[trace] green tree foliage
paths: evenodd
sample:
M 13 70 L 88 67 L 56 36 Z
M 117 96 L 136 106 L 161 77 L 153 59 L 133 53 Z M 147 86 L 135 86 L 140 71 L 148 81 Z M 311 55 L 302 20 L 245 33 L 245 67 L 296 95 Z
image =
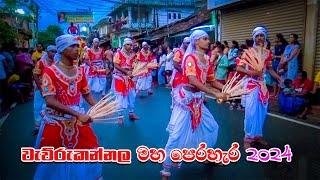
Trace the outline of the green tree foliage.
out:
M 0 20 L 0 44 L 8 43 L 12 43 L 15 42 L 15 38 L 16 38 L 18 33 L 17 33 L 16 29 L 12 28 L 14 27 L 9 26 L 7 22 L 6 22 L 1 19 Z
M 51 44 L 55 44 L 55 38 L 58 36 L 63 34 L 63 32 L 61 28 L 59 26 L 55 25 L 51 25 L 49 26 L 48 26 L 46 30 L 42 32 L 39 32 L 38 37 L 38 42 L 42 43 L 44 46 L 45 47 Z

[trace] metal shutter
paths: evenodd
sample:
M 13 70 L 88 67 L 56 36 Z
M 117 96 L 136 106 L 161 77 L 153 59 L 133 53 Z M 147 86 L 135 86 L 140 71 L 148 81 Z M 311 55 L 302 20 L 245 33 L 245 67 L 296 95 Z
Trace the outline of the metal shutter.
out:
M 253 7 L 249 7 L 232 11 L 224 10 L 221 11 L 221 40 L 230 42 L 235 39 L 240 44 L 244 43 L 246 39 L 250 39 L 253 28 L 258 25 L 262 25 L 266 26 L 269 32 L 269 39 L 273 44 L 276 33 L 282 33 L 288 41 L 290 33 L 294 33 L 298 34 L 300 43 L 303 44 L 304 42 L 305 13 L 306 5 L 305 0 L 280 0 L 278 1 L 261 3 L 261 5 L 257 5 Z M 319 56 L 320 59 L 320 53 Z

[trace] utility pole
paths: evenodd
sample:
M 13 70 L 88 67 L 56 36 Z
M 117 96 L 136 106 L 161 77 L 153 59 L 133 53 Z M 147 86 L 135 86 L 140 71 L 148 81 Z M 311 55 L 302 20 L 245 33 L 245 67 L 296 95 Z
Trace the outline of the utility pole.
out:
M 166 4 L 167 8 L 166 7 L 167 11 L 167 35 L 169 38 L 169 18 L 168 20 L 169 13 L 168 8 L 169 10 L 168 1 L 169 0 L 166 0 Z
M 138 23 L 139 33 L 141 33 L 141 22 L 140 9 L 140 0 L 138 0 Z

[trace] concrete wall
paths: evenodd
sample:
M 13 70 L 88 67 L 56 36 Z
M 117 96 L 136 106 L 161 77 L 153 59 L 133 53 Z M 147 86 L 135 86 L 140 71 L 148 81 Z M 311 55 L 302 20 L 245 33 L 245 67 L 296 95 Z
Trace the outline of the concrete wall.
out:
M 318 6 L 319 4 L 317 0 L 307 0 L 306 18 L 305 35 L 304 52 L 304 56 L 303 69 L 308 72 L 308 77 L 312 77 L 314 73 L 314 67 L 315 57 L 317 49 L 316 46 L 317 34 L 318 14 L 318 10 L 319 10 Z
M 159 19 L 159 27 L 166 25 L 185 18 L 193 14 L 194 13 L 194 9 L 188 8 L 168 8 L 170 9 L 164 8 L 159 8 L 161 9 L 157 9 L 157 15 Z M 181 18 L 179 20 L 178 15 L 179 13 L 181 16 Z M 176 19 L 173 18 L 175 12 L 176 16 Z M 169 19 L 169 12 L 171 15 L 171 19 Z
M 139 8 L 144 9 L 140 11 L 140 23 L 137 16 L 137 13 L 133 13 L 135 7 L 128 7 L 128 8 L 118 12 L 111 17 L 115 20 L 120 19 L 123 14 L 128 15 L 128 21 L 130 22 L 123 27 L 130 28 L 134 28 L 138 27 L 139 22 L 141 28 L 145 28 L 146 25 L 148 28 L 165 26 L 166 25 L 185 18 L 193 14 L 195 9 L 191 8 L 170 8 L 162 7 L 164 8 L 146 7 L 146 10 L 142 7 Z M 146 17 L 145 12 L 146 11 L 147 11 L 148 17 Z M 169 12 L 171 15 L 171 19 L 168 14 Z M 174 20 L 174 13 L 176 17 Z M 126 11 L 128 12 L 123 12 Z

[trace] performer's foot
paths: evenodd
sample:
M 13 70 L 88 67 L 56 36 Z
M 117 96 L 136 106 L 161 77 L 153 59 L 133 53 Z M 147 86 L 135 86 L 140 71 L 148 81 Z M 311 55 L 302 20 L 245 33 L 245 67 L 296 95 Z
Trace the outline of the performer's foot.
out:
M 254 139 L 249 137 L 245 137 L 244 140 L 244 148 L 245 150 L 249 148 L 251 148 L 251 144 L 254 140 Z
M 255 141 L 265 146 L 269 145 L 268 144 L 262 137 L 257 137 L 256 136 Z
M 139 119 L 140 118 L 133 113 L 130 113 L 129 115 L 129 119 L 134 121 Z
M 251 143 L 249 142 L 244 142 L 244 148 L 245 150 L 249 148 L 251 148 Z
M 162 177 L 162 180 L 168 180 L 171 175 L 171 173 L 165 170 L 161 170 L 160 173 Z
M 154 92 L 150 91 L 149 90 L 148 95 L 153 95 L 153 93 Z

